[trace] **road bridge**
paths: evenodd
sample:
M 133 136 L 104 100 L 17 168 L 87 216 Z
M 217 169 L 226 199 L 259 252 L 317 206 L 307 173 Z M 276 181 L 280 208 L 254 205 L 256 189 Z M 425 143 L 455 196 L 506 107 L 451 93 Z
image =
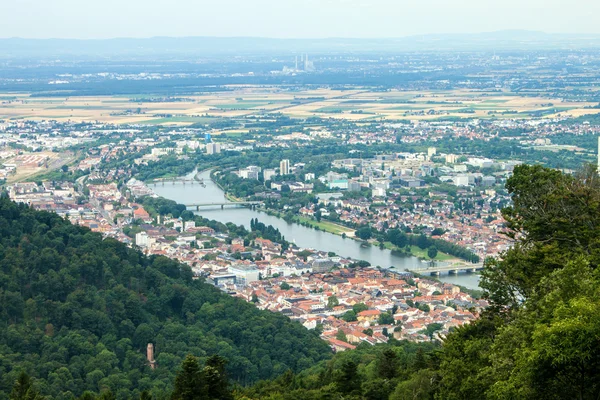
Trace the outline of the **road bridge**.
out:
M 220 206 L 222 210 L 225 206 L 240 207 L 238 206 L 245 207 L 252 207 L 252 208 L 263 205 L 264 203 L 260 201 L 240 201 L 236 202 L 214 202 L 196 203 L 184 204 L 188 208 L 196 208 L 197 211 L 202 207 L 215 207 Z
M 458 264 L 439 266 L 432 266 L 424 268 L 414 268 L 409 271 L 423 275 L 428 274 L 432 276 L 438 276 L 442 274 L 456 275 L 460 273 L 474 273 L 483 270 L 483 263 L 471 264 Z
M 165 187 L 165 184 L 170 184 L 175 185 L 176 183 L 180 184 L 182 183 L 183 185 L 190 184 L 192 185 L 197 184 L 202 186 L 205 187 L 205 184 L 203 179 L 188 178 L 179 178 L 175 179 L 163 179 L 152 182 L 153 185 L 156 186 L 160 184 Z

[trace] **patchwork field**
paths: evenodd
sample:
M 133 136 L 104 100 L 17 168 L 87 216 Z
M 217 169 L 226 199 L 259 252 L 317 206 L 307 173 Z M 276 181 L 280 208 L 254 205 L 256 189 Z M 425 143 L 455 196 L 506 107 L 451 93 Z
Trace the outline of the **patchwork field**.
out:
M 281 87 L 262 87 L 229 87 L 230 91 L 205 93 L 179 98 L 158 98 L 133 96 L 116 96 L 47 98 L 31 97 L 26 94 L 5 94 L 0 99 L 0 119 L 9 120 L 28 119 L 41 120 L 46 119 L 80 121 L 96 121 L 110 123 L 180 125 L 203 124 L 229 118 L 238 118 L 255 115 L 265 116 L 278 113 L 294 118 L 319 117 L 359 121 L 386 120 L 418 120 L 454 118 L 514 118 L 576 116 L 600 112 L 596 109 L 584 108 L 594 104 L 581 102 L 571 102 L 545 97 L 533 92 L 527 95 L 508 92 L 485 92 L 469 90 L 416 92 L 397 91 L 375 92 L 360 90 L 342 90 L 320 89 L 299 91 Z

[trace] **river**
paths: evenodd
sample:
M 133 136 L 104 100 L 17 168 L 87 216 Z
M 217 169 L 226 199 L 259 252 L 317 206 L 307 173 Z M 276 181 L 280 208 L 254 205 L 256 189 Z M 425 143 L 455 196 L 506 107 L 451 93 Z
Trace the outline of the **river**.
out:
M 403 271 L 407 269 L 423 269 L 427 266 L 417 258 L 397 255 L 388 250 L 383 250 L 376 246 L 363 247 L 357 242 L 351 239 L 344 239 L 340 236 L 306 227 L 293 223 L 288 223 L 282 219 L 254 210 L 247 208 L 226 207 L 222 209 L 218 206 L 211 209 L 202 209 L 196 213 L 206 218 L 219 221 L 224 223 L 231 222 L 249 228 L 251 218 L 258 218 L 261 222 L 276 227 L 288 241 L 293 242 L 298 246 L 304 248 L 311 248 L 324 251 L 333 252 L 341 256 L 369 262 L 373 266 L 380 266 L 386 268 L 393 266 L 396 270 Z M 224 193 L 210 178 L 210 172 L 206 171 L 199 174 L 199 178 L 204 179 L 204 186 L 197 183 L 166 183 L 148 184 L 156 194 L 183 204 L 198 203 L 227 202 Z M 453 276 L 443 275 L 438 278 L 442 281 L 457 284 L 473 289 L 478 289 L 479 275 L 473 274 L 460 274 Z

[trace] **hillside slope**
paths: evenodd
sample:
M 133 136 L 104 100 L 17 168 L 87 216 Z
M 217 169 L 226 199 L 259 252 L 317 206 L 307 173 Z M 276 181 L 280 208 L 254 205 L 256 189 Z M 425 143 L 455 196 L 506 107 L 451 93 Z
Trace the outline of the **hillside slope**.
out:
M 218 353 L 228 360 L 227 371 L 233 381 L 242 384 L 275 377 L 289 369 L 298 371 L 330 356 L 329 347 L 314 334 L 281 315 L 260 310 L 242 300 L 230 297 L 200 280 L 193 280 L 190 268 L 163 257 L 147 257 L 115 240 L 105 239 L 85 228 L 75 226 L 53 213 L 36 211 L 2 198 L 0 202 L 0 399 L 6 399 L 14 382 L 21 371 L 28 372 L 43 395 L 64 399 L 80 395 L 86 390 L 97 392 L 108 388 L 120 399 L 138 397 L 140 390 L 149 390 L 158 399 L 171 391 L 174 376 L 183 358 L 190 352 L 202 359 Z M 156 368 L 151 370 L 146 360 L 147 343 L 154 343 Z

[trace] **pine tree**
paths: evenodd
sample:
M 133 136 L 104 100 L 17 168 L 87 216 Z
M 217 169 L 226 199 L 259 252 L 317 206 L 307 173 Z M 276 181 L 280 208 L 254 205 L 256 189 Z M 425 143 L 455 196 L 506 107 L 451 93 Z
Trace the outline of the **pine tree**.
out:
M 103 391 L 99 399 L 102 400 L 116 400 L 116 398 L 114 394 L 109 390 L 105 391 Z
M 342 365 L 340 369 L 336 379 L 337 387 L 339 391 L 346 394 L 350 394 L 360 389 L 361 385 L 360 377 L 359 377 L 357 369 L 357 364 L 352 361 L 345 361 Z
M 37 391 L 32 385 L 30 377 L 24 372 L 21 372 L 19 376 L 15 382 L 13 388 L 9 397 L 10 400 L 44 400 L 44 397 L 40 395 Z
M 208 395 L 208 399 L 215 400 L 233 400 L 233 395 L 229 389 L 229 385 L 225 370 L 226 360 L 218 355 L 213 355 L 206 361 L 206 365 L 202 371 L 202 374 L 205 381 Z
M 203 400 L 207 398 L 206 393 L 206 388 L 203 383 L 201 370 L 197 358 L 191 355 L 188 355 L 183 362 L 181 368 L 176 377 L 175 380 L 174 390 L 171 396 L 171 400 Z
M 398 372 L 398 359 L 397 355 L 393 349 L 386 349 L 381 355 L 379 359 L 378 366 L 378 374 L 380 378 L 390 380 L 396 377 Z
M 148 391 L 145 390 L 140 393 L 140 400 L 152 400 L 152 396 L 151 395 Z

